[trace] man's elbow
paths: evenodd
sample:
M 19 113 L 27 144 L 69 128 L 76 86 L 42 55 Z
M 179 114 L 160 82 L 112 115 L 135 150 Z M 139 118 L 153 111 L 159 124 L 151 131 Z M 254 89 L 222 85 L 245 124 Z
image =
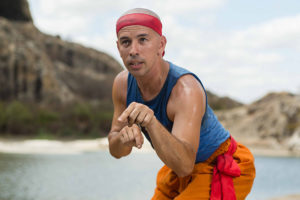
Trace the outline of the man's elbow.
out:
M 180 167 L 181 166 L 178 171 L 178 173 L 176 173 L 178 177 L 185 177 L 192 174 L 193 170 L 194 170 L 196 157 L 196 154 L 193 150 L 193 153 L 189 154 L 189 156 L 184 157 L 187 159 L 181 159 L 181 163 Z
M 176 172 L 177 176 L 180 177 L 185 177 L 192 174 L 194 167 L 194 162 L 193 164 L 189 164 L 183 165 L 181 169 Z

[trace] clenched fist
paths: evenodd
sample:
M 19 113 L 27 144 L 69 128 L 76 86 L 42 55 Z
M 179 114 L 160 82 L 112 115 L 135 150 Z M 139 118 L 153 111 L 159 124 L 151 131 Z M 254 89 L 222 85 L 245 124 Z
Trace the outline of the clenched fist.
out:
M 125 126 L 120 132 L 120 139 L 123 144 L 128 146 L 131 147 L 135 146 L 136 147 L 140 149 L 142 146 L 144 142 L 144 139 L 140 129 L 137 124 L 133 124 L 133 125 L 129 127 L 130 126 Z

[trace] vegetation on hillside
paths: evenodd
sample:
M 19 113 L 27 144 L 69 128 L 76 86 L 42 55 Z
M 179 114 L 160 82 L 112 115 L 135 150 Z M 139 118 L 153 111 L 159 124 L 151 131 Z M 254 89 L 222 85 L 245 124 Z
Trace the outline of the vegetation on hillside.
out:
M 0 102 L 0 137 L 29 137 L 43 139 L 51 139 L 58 138 L 62 139 L 83 138 L 95 138 L 105 136 L 108 132 L 110 128 L 113 111 L 111 104 L 105 103 L 95 105 L 86 103 L 76 103 L 60 106 L 46 106 L 27 103 L 16 101 L 10 102 Z

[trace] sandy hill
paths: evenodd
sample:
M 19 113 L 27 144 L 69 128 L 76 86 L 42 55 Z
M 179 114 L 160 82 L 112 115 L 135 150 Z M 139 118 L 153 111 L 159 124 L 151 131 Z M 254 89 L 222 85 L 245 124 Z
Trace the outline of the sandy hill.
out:
M 300 153 L 300 96 L 285 92 L 279 93 L 270 93 L 259 100 L 248 105 L 246 105 L 229 110 L 216 112 L 222 124 L 231 132 L 231 134 L 238 139 L 250 145 L 266 147 L 276 149 L 286 149 L 295 153 Z

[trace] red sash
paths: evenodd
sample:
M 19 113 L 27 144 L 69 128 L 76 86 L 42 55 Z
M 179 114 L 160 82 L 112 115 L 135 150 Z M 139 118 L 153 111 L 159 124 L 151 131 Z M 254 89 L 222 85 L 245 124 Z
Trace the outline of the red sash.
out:
M 211 193 L 210 200 L 236 200 L 236 197 L 233 182 L 233 177 L 239 177 L 241 173 L 239 166 L 233 158 L 233 154 L 234 154 L 237 148 L 237 144 L 235 140 L 231 136 L 231 143 L 227 152 L 217 157 L 217 162 L 215 167 L 214 168 L 211 186 Z

